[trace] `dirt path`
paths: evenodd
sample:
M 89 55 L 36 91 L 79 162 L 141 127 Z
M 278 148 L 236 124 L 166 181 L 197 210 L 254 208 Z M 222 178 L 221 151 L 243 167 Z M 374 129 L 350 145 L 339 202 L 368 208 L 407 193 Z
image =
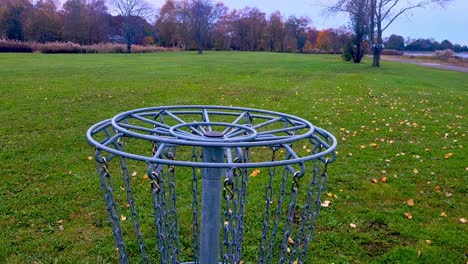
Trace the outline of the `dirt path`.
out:
M 384 60 L 396 62 L 407 63 L 414 64 L 422 66 L 435 68 L 440 69 L 455 71 L 464 72 L 468 73 L 468 68 L 466 67 L 455 66 L 436 63 L 434 63 L 422 62 L 410 59 L 401 58 L 401 57 L 381 56 L 381 59 Z

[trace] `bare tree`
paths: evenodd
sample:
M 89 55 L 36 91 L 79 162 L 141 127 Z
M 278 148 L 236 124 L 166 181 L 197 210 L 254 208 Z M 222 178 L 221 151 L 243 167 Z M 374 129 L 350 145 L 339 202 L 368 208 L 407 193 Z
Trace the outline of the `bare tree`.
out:
M 130 53 L 131 51 L 131 45 L 133 44 L 137 25 L 138 17 L 147 17 L 152 13 L 152 9 L 149 3 L 144 0 L 110 0 L 110 4 L 114 9 L 123 19 L 122 28 L 122 32 L 124 36 L 127 46 L 127 52 Z
M 373 67 L 380 67 L 380 54 L 383 48 L 383 43 L 382 34 L 394 21 L 402 15 L 410 13 L 413 9 L 428 7 L 426 6 L 434 5 L 444 7 L 453 0 L 366 0 L 369 12 L 368 22 L 369 28 L 369 40 L 372 48 L 373 56 Z M 342 12 L 352 14 L 353 10 L 348 9 L 351 6 L 357 6 L 360 0 L 337 0 L 333 5 L 326 8 L 327 13 L 332 14 Z
M 184 4 L 183 12 L 189 23 L 194 39 L 198 46 L 198 54 L 202 54 L 204 45 L 205 45 L 209 35 L 209 33 L 215 23 L 219 17 L 226 13 L 227 9 L 222 3 L 212 4 L 211 0 L 191 0 Z

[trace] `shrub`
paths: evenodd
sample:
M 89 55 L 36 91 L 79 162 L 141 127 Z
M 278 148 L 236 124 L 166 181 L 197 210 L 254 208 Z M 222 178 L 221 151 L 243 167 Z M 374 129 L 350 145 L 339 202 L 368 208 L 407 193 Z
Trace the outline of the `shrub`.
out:
M 382 49 L 381 55 L 399 56 L 402 56 L 404 53 L 405 52 L 391 49 L 384 49 L 383 51 Z
M 149 45 L 153 45 L 154 43 L 154 38 L 150 36 L 145 36 L 147 37 L 144 37 L 143 41 L 143 45 L 147 46 Z
M 47 43 L 38 45 L 38 50 L 42 53 L 52 53 L 50 54 L 57 53 L 83 53 L 84 51 L 80 45 L 70 42 L 63 43 L 61 42 L 49 42 Z
M 445 59 L 451 58 L 455 56 L 455 54 L 453 50 L 449 49 L 444 49 L 446 50 L 436 50 L 433 54 L 433 56 Z
M 13 41 L 0 39 L 0 52 L 16 52 L 29 53 L 33 52 L 33 49 L 29 43 L 21 42 L 17 41 Z

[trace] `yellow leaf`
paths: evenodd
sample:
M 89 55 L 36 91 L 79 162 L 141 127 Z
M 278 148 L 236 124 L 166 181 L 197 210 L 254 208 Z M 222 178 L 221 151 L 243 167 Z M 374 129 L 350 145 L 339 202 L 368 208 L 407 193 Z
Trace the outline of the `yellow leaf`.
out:
M 410 199 L 405 202 L 410 206 L 414 206 L 414 200 L 412 199 Z
M 443 217 L 447 217 L 447 214 L 445 212 L 441 212 L 440 216 Z
M 416 174 L 420 173 L 419 172 L 418 169 L 414 168 L 416 169 L 413 169 L 413 173 Z
M 148 179 L 148 175 L 146 173 L 143 175 L 143 179 Z
M 328 192 L 327 195 L 330 199 L 333 195 L 331 192 Z
M 406 218 L 410 220 L 412 219 L 412 215 L 411 214 L 406 212 L 405 215 Z
M 121 213 L 120 220 L 122 221 L 124 221 L 128 218 L 122 214 Z
M 432 241 L 430 240 L 425 240 L 425 242 L 430 245 L 431 245 Z
M 372 141 L 369 145 L 373 147 L 376 147 L 377 145 L 377 144 L 373 142 Z
M 361 145 L 360 147 L 361 149 L 365 149 L 367 147 L 365 145 Z
M 453 154 L 452 153 L 448 153 L 443 156 L 447 159 L 450 158 Z
M 256 177 L 260 172 L 260 170 L 258 169 L 254 169 L 250 175 L 252 177 Z
M 92 156 L 88 156 L 87 159 L 89 160 L 93 160 L 93 157 Z

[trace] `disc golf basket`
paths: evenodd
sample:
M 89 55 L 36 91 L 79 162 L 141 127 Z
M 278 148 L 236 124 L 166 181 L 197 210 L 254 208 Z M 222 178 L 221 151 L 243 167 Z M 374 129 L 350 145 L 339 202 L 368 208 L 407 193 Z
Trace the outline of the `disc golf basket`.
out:
M 203 264 L 232 263 L 307 263 L 307 250 L 314 234 L 314 223 L 319 213 L 321 204 L 320 197 L 327 181 L 327 166 L 335 160 L 336 139 L 333 135 L 301 118 L 283 113 L 254 109 L 218 106 L 169 106 L 138 109 L 122 113 L 94 125 L 87 131 L 87 138 L 96 149 L 95 157 L 100 178 L 100 182 L 116 247 L 121 263 L 135 262 L 152 263 L 199 263 Z

